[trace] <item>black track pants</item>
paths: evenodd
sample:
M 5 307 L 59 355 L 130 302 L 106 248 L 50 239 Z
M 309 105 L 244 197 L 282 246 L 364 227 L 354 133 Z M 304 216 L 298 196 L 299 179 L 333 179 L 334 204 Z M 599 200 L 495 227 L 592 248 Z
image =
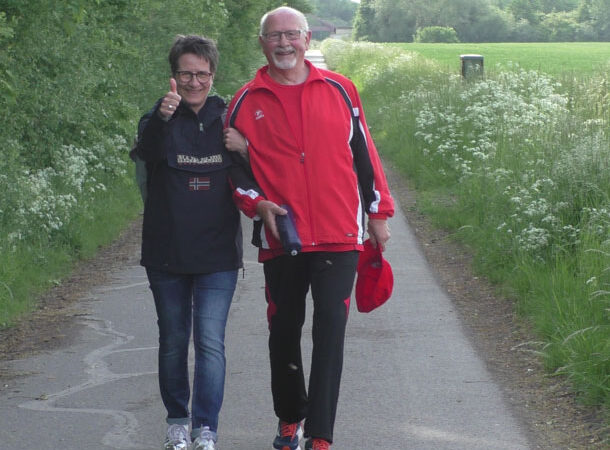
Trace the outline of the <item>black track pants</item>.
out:
M 292 423 L 305 419 L 305 435 L 325 439 L 332 442 L 343 361 L 344 337 L 359 251 L 342 252 L 321 252 L 301 253 L 296 256 L 280 256 L 264 263 L 270 335 L 269 340 L 272 391 L 275 413 L 282 420 Z M 301 332 L 305 317 L 305 300 L 310 287 L 314 305 L 312 333 L 313 348 L 308 390 L 306 391 L 300 344 Z

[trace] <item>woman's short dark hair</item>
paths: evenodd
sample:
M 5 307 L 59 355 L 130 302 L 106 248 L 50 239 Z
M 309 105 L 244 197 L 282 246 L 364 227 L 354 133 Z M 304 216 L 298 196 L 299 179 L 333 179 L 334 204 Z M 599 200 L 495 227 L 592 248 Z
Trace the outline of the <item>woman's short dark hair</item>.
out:
M 172 74 L 175 74 L 178 69 L 178 61 L 181 56 L 185 54 L 194 54 L 208 61 L 211 73 L 216 73 L 219 58 L 219 54 L 214 40 L 202 36 L 194 35 L 177 35 L 171 48 L 168 57 Z

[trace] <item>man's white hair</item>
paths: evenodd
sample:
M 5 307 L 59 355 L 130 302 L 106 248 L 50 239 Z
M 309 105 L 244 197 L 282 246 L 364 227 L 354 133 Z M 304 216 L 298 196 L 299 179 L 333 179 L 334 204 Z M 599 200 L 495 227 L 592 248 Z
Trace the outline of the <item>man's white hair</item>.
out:
M 287 12 L 295 15 L 299 20 L 302 30 L 309 31 L 309 28 L 306 16 L 298 10 L 287 6 L 282 6 L 265 13 L 261 19 L 260 26 L 260 35 L 262 36 L 264 33 L 266 28 L 266 24 L 269 17 L 278 13 Z

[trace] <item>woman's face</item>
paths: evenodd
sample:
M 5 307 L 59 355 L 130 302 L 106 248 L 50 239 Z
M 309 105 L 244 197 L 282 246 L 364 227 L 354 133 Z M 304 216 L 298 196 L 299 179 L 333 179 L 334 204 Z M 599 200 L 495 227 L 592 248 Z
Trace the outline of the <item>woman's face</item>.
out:
M 204 105 L 213 82 L 213 75 L 210 71 L 210 66 L 207 60 L 194 54 L 186 53 L 179 57 L 178 62 L 178 69 L 175 74 L 178 94 L 182 97 L 182 101 L 194 111 L 197 113 Z M 188 74 L 181 77 L 179 72 L 190 72 L 191 74 L 200 73 L 206 73 L 211 75 L 207 81 L 201 82 L 197 76 L 190 75 L 190 81 L 181 80 L 181 78 L 188 79 Z

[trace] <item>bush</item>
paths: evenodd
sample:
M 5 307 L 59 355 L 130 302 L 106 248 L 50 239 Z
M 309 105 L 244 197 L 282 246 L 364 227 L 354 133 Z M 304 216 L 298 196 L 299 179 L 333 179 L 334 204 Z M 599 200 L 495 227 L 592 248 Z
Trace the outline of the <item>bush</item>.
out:
M 421 43 L 458 43 L 459 41 L 456 31 L 452 27 L 431 26 L 418 29 L 414 37 L 414 42 Z
M 607 69 L 589 78 L 560 83 L 542 72 L 499 68 L 472 83 L 464 83 L 459 75 L 425 64 L 409 52 L 397 53 L 398 46 L 386 44 L 351 44 L 324 41 L 322 48 L 328 63 L 357 82 L 376 145 L 416 189 L 417 209 L 430 217 L 439 227 L 448 230 L 474 253 L 474 268 L 515 299 L 519 313 L 525 315 L 538 333 L 541 355 L 550 373 L 564 376 L 582 401 L 610 412 L 610 145 Z
M 222 56 L 214 88 L 223 96 L 230 96 L 252 73 L 262 57 L 255 38 L 260 17 L 265 10 L 277 2 L 271 0 L 259 1 L 227 0 L 221 1 L 176 0 L 169 9 L 164 0 L 33 0 L 26 2 L 15 0 L 0 0 L 0 142 L 4 156 L 0 160 L 0 318 L 1 329 L 35 306 L 36 295 L 64 276 L 72 261 L 92 255 L 98 247 L 113 239 L 142 209 L 132 176 L 133 166 L 127 155 L 134 136 L 138 119 L 169 87 L 168 51 L 176 34 L 203 34 L 218 41 Z

